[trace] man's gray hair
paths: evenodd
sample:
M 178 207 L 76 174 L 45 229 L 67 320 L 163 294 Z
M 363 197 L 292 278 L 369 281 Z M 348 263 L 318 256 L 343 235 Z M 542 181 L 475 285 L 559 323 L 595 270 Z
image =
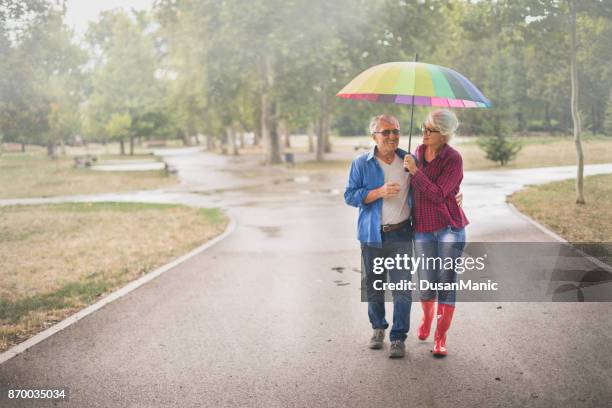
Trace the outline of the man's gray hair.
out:
M 399 128 L 399 123 L 398 119 L 394 116 L 392 115 L 383 114 L 375 116 L 371 120 L 369 126 L 370 135 L 374 135 L 377 130 L 378 124 L 381 121 L 387 122 L 389 124 L 393 125 L 397 125 L 398 130 Z

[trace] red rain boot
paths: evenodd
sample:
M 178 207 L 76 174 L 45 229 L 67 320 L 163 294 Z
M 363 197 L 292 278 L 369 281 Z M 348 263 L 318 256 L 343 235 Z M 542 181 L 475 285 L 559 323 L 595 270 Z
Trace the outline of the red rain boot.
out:
M 438 303 L 437 310 L 437 325 L 434 336 L 434 345 L 433 354 L 436 356 L 447 356 L 447 351 L 445 343 L 446 339 L 446 334 L 451 324 L 455 307 L 451 305 Z
M 418 338 L 421 340 L 425 340 L 429 337 L 432 322 L 434 314 L 435 304 L 435 299 L 430 300 L 421 301 L 423 312 L 423 316 L 422 321 L 418 329 Z

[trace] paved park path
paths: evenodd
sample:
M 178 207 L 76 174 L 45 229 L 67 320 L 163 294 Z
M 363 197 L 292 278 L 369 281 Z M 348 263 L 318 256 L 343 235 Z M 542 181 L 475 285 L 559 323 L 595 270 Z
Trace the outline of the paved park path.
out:
M 520 406 L 607 406 L 612 399 L 612 303 L 459 303 L 448 339 L 450 354 L 445 360 L 431 358 L 432 341 L 419 342 L 413 332 L 420 318 L 420 306 L 413 307 L 406 359 L 390 361 L 384 352 L 365 348 L 370 333 L 365 304 L 360 302 L 359 246 L 354 236 L 356 211 L 343 203 L 344 175 L 315 174 L 295 176 L 281 170 L 255 168 L 256 158 L 236 160 L 185 149 L 182 154 L 162 152 L 166 160 L 178 167 L 182 185 L 162 191 L 42 200 L 19 200 L 28 203 L 68 200 L 134 200 L 224 207 L 237 222 L 237 229 L 225 240 L 64 330 L 0 365 L 0 383 L 25 387 L 68 386 L 71 399 L 56 406 L 77 407 L 223 407 L 228 406 L 299 407 Z M 472 223 L 468 229 L 469 240 L 548 241 L 552 239 L 510 210 L 504 202 L 504 196 L 526 184 L 573 177 L 572 167 L 495 172 L 468 172 L 464 180 L 465 210 Z M 612 172 L 612 165 L 587 166 L 587 174 Z M 1 406 L 40 406 L 44 404 L 0 402 Z M 0 199 L 0 205 L 16 202 Z

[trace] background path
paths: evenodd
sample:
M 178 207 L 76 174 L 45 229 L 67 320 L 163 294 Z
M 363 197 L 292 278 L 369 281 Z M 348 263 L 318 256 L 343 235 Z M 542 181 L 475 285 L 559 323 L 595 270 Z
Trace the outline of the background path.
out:
M 365 304 L 359 302 L 359 247 L 354 235 L 356 211 L 343 203 L 344 176 L 314 174 L 294 176 L 277 169 L 253 168 L 253 159 L 234 160 L 186 149 L 181 156 L 163 157 L 178 168 L 184 183 L 164 191 L 95 196 L 95 200 L 131 200 L 224 206 L 238 223 L 235 232 L 219 244 L 1 365 L 0 383 L 24 387 L 69 386 L 71 400 L 57 406 L 91 407 L 348 406 L 362 407 L 383 406 L 606 406 L 612 399 L 612 341 L 612 303 L 486 303 L 460 304 L 448 338 L 450 355 L 442 361 L 431 357 L 432 341 L 419 342 L 413 332 L 421 316 L 418 303 L 413 310 L 405 360 L 388 360 L 385 352 L 366 349 L 370 332 Z M 490 172 L 465 173 L 466 212 L 472 223 L 468 230 L 469 240 L 546 241 L 552 239 L 508 209 L 503 197 L 527 183 L 550 181 L 573 176 L 573 167 Z M 588 166 L 586 174 L 612 172 L 612 165 Z M 40 404 L 1 402 L 3 406 L 45 406 Z

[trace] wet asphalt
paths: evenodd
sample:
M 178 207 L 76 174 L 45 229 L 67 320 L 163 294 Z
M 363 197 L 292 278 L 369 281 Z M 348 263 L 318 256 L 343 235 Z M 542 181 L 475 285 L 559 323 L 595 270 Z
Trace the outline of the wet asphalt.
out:
M 234 159 L 188 150 L 159 153 L 179 169 L 182 184 L 165 190 L 137 193 L 21 201 L 40 202 L 107 200 L 178 202 L 201 206 L 222 206 L 237 221 L 237 229 L 224 241 L 0 365 L 0 384 L 24 388 L 69 387 L 70 400 L 61 402 L 1 401 L 0 406 L 133 407 L 229 407 L 234 406 L 295 407 L 401 407 L 609 406 L 612 396 L 612 303 L 495 302 L 458 304 L 447 341 L 449 356 L 443 359 L 432 358 L 432 339 L 420 342 L 414 333 L 420 319 L 420 304 L 414 303 L 405 359 L 387 359 L 388 340 L 384 350 L 369 350 L 366 346 L 370 333 L 366 304 L 360 302 L 360 256 L 355 234 L 356 210 L 345 205 L 342 197 L 345 175 L 312 173 L 300 174 L 257 166 L 255 158 Z M 470 241 L 546 242 L 554 240 L 510 210 L 504 202 L 506 195 L 527 184 L 572 177 L 573 167 L 497 172 L 467 172 L 464 180 L 465 210 L 471 222 L 467 232 Z M 612 165 L 588 166 L 587 174 L 612 172 Z M 0 204 L 10 204 L 16 201 L 1 200 Z

